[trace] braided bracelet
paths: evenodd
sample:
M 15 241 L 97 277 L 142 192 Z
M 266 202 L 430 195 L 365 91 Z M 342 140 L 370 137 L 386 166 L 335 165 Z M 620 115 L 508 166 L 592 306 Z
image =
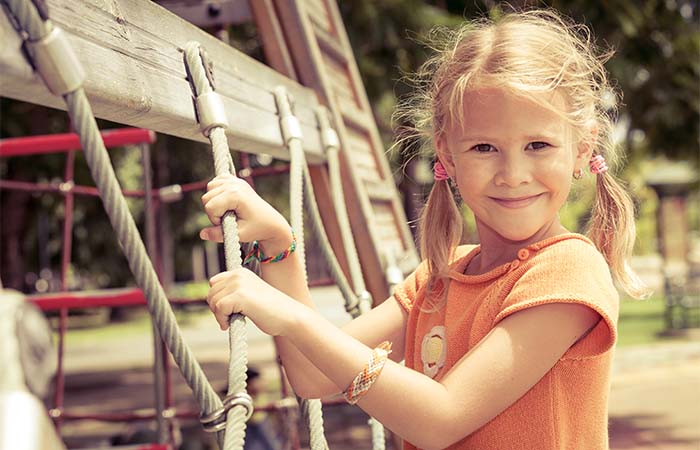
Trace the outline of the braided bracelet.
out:
M 297 243 L 296 236 L 292 228 L 291 230 L 292 238 L 292 242 L 288 248 L 275 256 L 271 257 L 265 257 L 257 240 L 253 242 L 253 246 L 250 252 L 244 257 L 244 264 L 247 264 L 256 259 L 262 263 L 272 263 L 281 261 L 285 259 L 296 250 Z
M 391 352 L 391 348 L 392 344 L 388 341 L 384 341 L 375 348 L 374 348 L 366 366 L 355 378 L 343 394 L 346 401 L 351 404 L 356 404 L 361 396 L 366 393 L 377 379 L 388 359 L 388 356 Z

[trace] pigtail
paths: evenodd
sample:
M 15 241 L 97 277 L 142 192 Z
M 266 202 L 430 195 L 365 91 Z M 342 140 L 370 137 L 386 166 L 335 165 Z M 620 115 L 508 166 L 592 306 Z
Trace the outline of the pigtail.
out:
M 606 172 L 597 175 L 595 199 L 590 220 L 588 224 L 587 234 L 605 258 L 611 270 L 613 278 L 626 293 L 635 298 L 645 298 L 650 294 L 650 290 L 632 270 L 628 263 L 633 250 L 636 235 L 636 231 L 633 202 L 629 195 L 611 173 Z
M 448 280 L 447 267 L 453 258 L 454 250 L 461 240 L 463 228 L 463 220 L 449 185 L 449 180 L 434 182 L 426 204 L 421 213 L 419 220 L 419 245 L 421 253 L 421 257 L 427 261 L 430 277 L 426 287 L 428 298 L 439 299 L 444 297 Z M 439 307 L 439 304 L 433 304 L 434 307 Z

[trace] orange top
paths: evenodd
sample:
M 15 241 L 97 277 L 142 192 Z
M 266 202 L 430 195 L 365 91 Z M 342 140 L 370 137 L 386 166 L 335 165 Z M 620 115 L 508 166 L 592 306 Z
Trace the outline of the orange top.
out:
M 460 246 L 450 267 L 450 282 L 446 304 L 431 313 L 422 288 L 428 279 L 427 266 L 424 262 L 395 291 L 394 296 L 409 313 L 406 335 L 405 365 L 439 381 L 455 363 L 481 340 L 504 318 L 523 309 L 548 303 L 576 303 L 586 305 L 599 313 L 602 319 L 587 335 L 571 347 L 545 376 L 523 396 L 488 423 L 448 448 L 461 450 L 572 449 L 591 450 L 608 449 L 607 406 L 619 300 L 604 258 L 586 237 L 576 234 L 564 234 L 541 241 L 519 250 L 517 259 L 480 275 L 463 275 L 468 263 L 481 249 L 477 246 Z M 416 449 L 411 443 L 404 443 L 404 449 Z

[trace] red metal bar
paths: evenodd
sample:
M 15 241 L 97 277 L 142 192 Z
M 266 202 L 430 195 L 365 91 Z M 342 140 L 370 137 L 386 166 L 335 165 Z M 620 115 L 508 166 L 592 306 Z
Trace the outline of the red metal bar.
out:
M 134 305 L 146 305 L 144 293 L 139 289 L 114 289 L 116 290 L 100 291 L 62 292 L 47 294 L 27 296 L 27 300 L 31 302 L 44 311 L 50 311 L 64 308 L 67 309 L 79 308 L 102 307 L 127 306 Z
M 0 180 L 0 189 L 25 191 L 34 192 L 64 193 L 73 192 L 74 194 L 98 197 L 99 193 L 98 189 L 92 186 L 74 185 L 72 182 L 68 183 L 38 183 L 21 181 L 7 180 Z M 127 197 L 140 198 L 146 196 L 143 190 L 123 190 L 122 193 Z M 157 196 L 157 192 L 152 195 Z
M 73 216 L 74 194 L 70 191 L 66 191 L 64 199 L 64 216 L 63 231 L 62 235 L 63 239 L 61 263 L 61 273 L 60 286 L 63 291 L 67 291 L 67 279 L 71 257 L 72 247 L 72 234 Z M 65 394 L 65 379 L 63 367 L 63 356 L 65 344 L 65 335 L 67 324 L 67 318 L 68 312 L 65 307 L 60 309 L 57 370 L 54 397 L 54 408 L 60 411 L 63 406 L 63 401 Z M 75 158 L 75 151 L 72 150 L 67 153 L 64 175 L 64 185 L 73 185 Z M 60 416 L 54 418 L 57 433 L 60 433 L 61 421 Z
M 64 152 L 70 150 L 81 150 L 79 136 L 75 133 L 64 133 L 62 134 L 43 135 L 15 138 L 0 139 L 0 157 L 21 156 Z M 106 147 L 110 148 L 133 144 L 150 143 L 155 142 L 155 133 L 150 130 L 134 128 L 105 130 L 101 132 Z
M 45 294 L 35 294 L 26 296 L 26 300 L 34 304 L 43 311 L 54 311 L 62 308 L 73 309 L 100 307 L 131 306 L 146 305 L 145 296 L 141 290 L 137 288 L 127 288 L 125 289 L 112 289 L 93 291 L 60 292 Z M 205 299 L 170 298 L 169 302 L 173 304 L 185 304 L 195 302 L 203 302 Z

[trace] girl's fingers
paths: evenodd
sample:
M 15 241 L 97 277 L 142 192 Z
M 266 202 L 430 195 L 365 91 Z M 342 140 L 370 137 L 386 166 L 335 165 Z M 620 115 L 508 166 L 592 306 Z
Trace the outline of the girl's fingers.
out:
M 204 240 L 212 241 L 217 242 L 223 242 L 223 232 L 220 226 L 214 226 L 210 227 L 206 227 L 200 231 L 200 238 Z
M 215 225 L 220 224 L 221 218 L 228 210 L 236 211 L 240 204 L 239 199 L 238 192 L 228 186 L 222 186 L 221 191 L 204 204 L 204 209 L 210 220 Z
M 204 205 L 217 195 L 224 191 L 225 187 L 221 182 L 216 185 L 212 185 L 211 181 L 208 186 L 207 191 L 201 198 Z
M 214 314 L 216 320 L 222 330 L 228 329 L 229 325 L 229 317 L 233 311 L 233 306 L 230 302 L 226 301 L 228 297 L 225 297 L 220 299 L 210 306 Z

